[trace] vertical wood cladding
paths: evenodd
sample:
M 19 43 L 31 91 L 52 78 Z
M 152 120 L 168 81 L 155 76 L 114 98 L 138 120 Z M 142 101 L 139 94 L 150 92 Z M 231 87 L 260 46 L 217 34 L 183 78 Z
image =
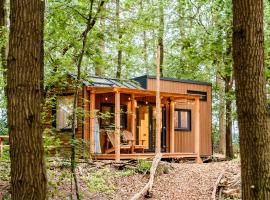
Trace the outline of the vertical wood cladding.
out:
M 188 90 L 196 91 L 207 92 L 207 101 L 200 101 L 200 143 L 201 141 L 200 149 L 201 155 L 212 155 L 212 114 L 211 101 L 212 103 L 211 87 L 212 86 L 208 85 L 189 83 L 185 83 L 174 81 L 165 80 L 161 80 L 160 88 L 161 92 L 184 93 L 187 93 Z M 186 102 L 181 102 L 177 100 L 175 105 L 175 109 L 191 109 L 191 131 L 179 131 L 175 130 L 175 152 L 188 152 L 186 153 L 194 152 L 194 115 L 194 104 Z M 147 89 L 152 90 L 156 89 L 156 79 L 147 79 Z

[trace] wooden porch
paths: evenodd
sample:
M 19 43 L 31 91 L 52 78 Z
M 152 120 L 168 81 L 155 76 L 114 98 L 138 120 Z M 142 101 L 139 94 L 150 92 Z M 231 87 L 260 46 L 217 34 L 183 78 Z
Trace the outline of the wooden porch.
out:
M 195 158 L 197 163 L 201 163 L 200 152 L 200 105 L 199 98 L 200 100 L 200 95 L 172 93 L 166 92 L 161 92 L 161 97 L 160 102 L 163 98 L 167 101 L 165 103 L 170 113 L 169 117 L 171 122 L 168 125 L 169 130 L 168 147 L 167 152 L 162 154 L 162 158 Z M 120 152 L 121 141 L 120 136 L 121 129 L 120 108 L 121 103 L 122 99 L 122 95 L 129 95 L 128 99 L 130 104 L 130 110 L 128 111 L 130 115 L 130 126 L 129 131 L 132 132 L 134 141 L 136 141 L 136 108 L 138 104 L 137 100 L 143 97 L 154 97 L 157 93 L 154 91 L 146 90 L 121 88 L 105 87 L 100 88 L 98 87 L 87 87 L 85 89 L 86 99 L 89 99 L 89 107 L 85 103 L 85 109 L 91 112 L 90 117 L 85 116 L 85 120 L 89 120 L 89 127 L 86 126 L 84 127 L 86 135 L 83 137 L 89 141 L 95 141 L 94 132 L 94 127 L 95 115 L 91 110 L 96 110 L 96 95 L 107 94 L 112 94 L 113 101 L 115 106 L 115 110 L 114 115 L 115 119 L 115 129 L 114 131 L 116 135 L 114 143 L 115 145 L 115 149 L 113 154 L 103 154 L 105 153 L 96 154 L 94 150 L 95 148 L 94 143 L 90 142 L 90 155 L 94 155 L 93 157 L 97 159 L 104 159 L 120 161 L 122 159 L 141 159 L 150 158 L 154 157 L 154 153 L 131 153 L 129 154 Z M 175 152 L 174 128 L 174 121 L 175 101 L 183 99 L 192 101 L 195 107 L 194 118 L 194 128 L 195 132 L 194 139 L 194 150 L 190 153 L 183 153 Z M 104 101 L 108 101 L 107 96 Z
M 135 153 L 133 154 L 120 154 L 120 159 L 122 160 L 139 159 L 149 159 L 154 158 L 155 154 L 153 153 Z M 197 154 L 195 153 L 162 153 L 162 157 L 163 159 L 178 158 L 188 158 L 195 159 L 197 158 Z M 96 159 L 105 160 L 112 160 L 116 158 L 116 155 L 114 154 L 96 154 L 95 157 Z

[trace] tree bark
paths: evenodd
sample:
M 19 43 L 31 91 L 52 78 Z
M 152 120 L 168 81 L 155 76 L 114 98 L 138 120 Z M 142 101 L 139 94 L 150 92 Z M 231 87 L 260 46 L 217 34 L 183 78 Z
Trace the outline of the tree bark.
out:
M 226 139 L 226 159 L 231 160 L 229 159 L 233 159 L 234 155 L 233 153 L 232 136 L 232 101 L 231 97 L 232 85 L 232 77 L 229 75 L 225 77 L 225 90 L 226 100 L 225 104 L 226 112 L 225 111 L 226 118 L 225 116 L 226 122 L 226 133 L 225 131 Z
M 0 36 L 4 42 L 6 37 L 6 30 L 5 30 L 7 27 L 7 15 L 6 4 L 6 0 L 0 0 Z M 4 83 L 6 83 L 6 78 L 7 60 L 6 62 L 7 56 L 7 45 L 3 43 L 0 48 L 1 54 L 1 62 L 3 73 Z
M 160 77 L 163 77 L 164 75 L 163 63 L 164 61 L 164 46 L 163 42 L 164 34 L 164 7 L 163 2 L 164 1 L 160 0 L 159 5 L 159 26 L 158 43 L 158 47 L 160 50 L 159 62 L 160 64 Z
M 10 141 L 11 175 L 11 189 L 12 199 L 22 200 L 37 199 L 41 200 L 46 199 L 47 182 L 42 135 L 42 130 L 41 115 L 42 91 L 40 85 L 44 66 L 43 62 L 42 37 L 42 1 L 36 0 L 12 0 L 10 3 L 11 12 L 10 19 L 10 29 L 9 44 L 7 80 L 8 114 L 8 122 Z
M 95 75 L 98 76 L 103 76 L 104 72 L 104 69 L 103 56 L 105 53 L 105 24 L 106 10 L 105 5 L 104 5 L 102 10 L 100 14 L 100 32 L 101 38 L 99 40 L 99 47 L 101 55 L 100 54 L 101 61 L 97 62 L 95 66 Z
M 118 37 L 118 45 L 117 62 L 117 69 L 116 78 L 120 79 L 121 78 L 122 70 L 122 47 L 120 46 L 121 44 L 122 35 L 120 23 L 120 0 L 116 0 L 116 21 Z
M 157 51 L 157 64 L 156 71 L 157 75 L 156 76 L 156 135 L 155 140 L 156 138 L 155 147 L 155 153 L 157 154 L 161 152 L 161 106 L 160 89 L 160 56 L 161 48 L 162 47 L 158 46 Z
M 242 199 L 251 200 L 270 199 L 270 140 L 269 125 L 267 122 L 267 111 L 266 107 L 267 103 L 264 58 L 263 8 L 263 0 L 233 0 L 233 55 L 236 86 L 236 99 L 239 131 L 240 135 L 241 168 L 242 190 Z
M 219 109 L 219 130 L 220 136 L 219 147 L 219 151 L 221 154 L 225 154 L 225 109 L 224 96 L 225 98 L 224 91 L 224 87 L 222 83 L 222 79 L 221 74 L 220 76 L 221 70 L 220 63 L 217 64 L 217 69 L 216 82 L 218 89 Z
M 147 75 L 151 74 L 149 73 L 150 69 L 149 71 L 148 60 L 148 56 L 147 51 L 148 45 L 147 40 L 146 31 L 143 31 L 143 48 L 144 62 L 144 66 L 146 75 Z

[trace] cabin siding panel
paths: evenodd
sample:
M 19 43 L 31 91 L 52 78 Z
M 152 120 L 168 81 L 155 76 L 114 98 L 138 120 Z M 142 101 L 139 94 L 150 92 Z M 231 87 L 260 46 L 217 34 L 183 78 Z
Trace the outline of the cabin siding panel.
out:
M 212 113 L 211 103 L 212 101 L 211 86 L 207 85 L 203 85 L 190 83 L 184 83 L 173 81 L 161 80 L 160 84 L 160 88 L 161 92 L 183 93 L 187 93 L 187 90 L 193 90 L 198 91 L 207 92 L 207 101 L 200 101 L 200 149 L 201 155 L 212 155 L 212 116 L 208 113 Z M 192 128 L 191 132 L 181 131 L 175 131 L 175 152 L 185 152 L 187 153 L 194 152 L 194 115 L 193 110 L 194 105 L 181 105 L 179 104 L 175 107 L 183 109 L 190 107 L 192 111 Z M 152 90 L 156 89 L 155 79 L 148 79 L 147 84 L 147 89 Z

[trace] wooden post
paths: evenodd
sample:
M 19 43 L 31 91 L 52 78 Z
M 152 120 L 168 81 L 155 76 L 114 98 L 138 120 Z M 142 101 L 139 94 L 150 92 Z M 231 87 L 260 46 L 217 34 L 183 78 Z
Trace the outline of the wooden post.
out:
M 90 143 L 90 154 L 93 154 L 94 152 L 95 147 L 94 144 L 95 136 L 94 138 L 95 134 L 94 133 L 95 129 L 94 131 L 95 117 L 95 95 L 94 91 L 91 91 L 90 98 L 90 141 L 89 139 Z
M 89 90 L 88 92 L 87 87 L 84 87 L 84 98 L 83 96 L 84 100 L 83 99 L 84 103 L 84 129 L 83 138 L 85 141 L 89 141 L 90 135 L 90 115 L 89 117 L 90 113 L 90 99 Z
M 195 140 L 195 152 L 197 156 L 196 159 L 196 163 L 202 163 L 202 160 L 200 156 L 200 101 L 199 97 L 195 97 L 195 107 L 194 112 L 195 118 L 194 116 L 195 122 L 195 138 L 194 136 Z
M 116 135 L 115 140 L 115 161 L 118 162 L 120 161 L 120 125 L 121 127 L 120 114 L 121 110 L 120 109 L 120 93 L 117 91 L 115 94 L 115 131 Z
M 135 96 L 133 93 L 131 96 L 131 111 L 132 115 L 131 120 L 131 131 L 133 135 L 133 139 L 136 140 L 136 103 Z
M 175 137 L 174 128 L 175 130 L 174 123 L 174 117 L 175 107 L 175 103 L 173 99 L 171 99 L 170 106 L 170 121 L 169 119 L 170 123 L 170 153 L 174 153 L 174 135 Z

